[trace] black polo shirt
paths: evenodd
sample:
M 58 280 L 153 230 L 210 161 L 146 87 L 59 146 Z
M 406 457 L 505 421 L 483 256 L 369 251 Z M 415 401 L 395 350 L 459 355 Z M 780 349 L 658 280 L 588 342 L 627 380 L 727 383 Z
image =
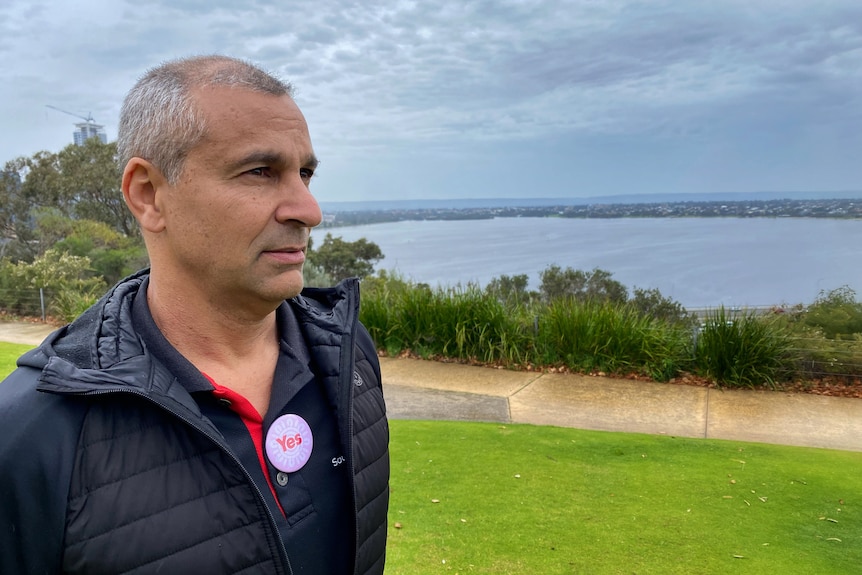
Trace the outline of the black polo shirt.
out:
M 339 438 L 336 409 L 310 367 L 310 359 L 300 326 L 290 307 L 285 302 L 277 310 L 281 353 L 276 366 L 268 411 L 262 418 L 246 399 L 230 390 L 230 382 L 215 382 L 199 371 L 169 343 L 157 327 L 147 305 L 145 283 L 132 304 L 134 328 L 150 352 L 172 372 L 200 406 L 202 413 L 211 420 L 260 490 L 280 531 L 294 573 L 325 574 L 351 573 L 353 569 L 354 550 L 353 509 L 348 468 Z M 308 461 L 299 469 L 291 472 L 280 471 L 267 456 L 264 447 L 269 430 L 281 429 L 277 418 L 289 414 L 297 415 L 307 423 L 314 442 Z

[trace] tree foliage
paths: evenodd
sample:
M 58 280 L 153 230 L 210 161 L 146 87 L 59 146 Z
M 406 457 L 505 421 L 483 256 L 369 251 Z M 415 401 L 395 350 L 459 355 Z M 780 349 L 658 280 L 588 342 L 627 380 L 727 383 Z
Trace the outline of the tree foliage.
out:
M 53 244 L 53 248 L 76 256 L 85 257 L 90 260 L 94 274 L 103 278 L 107 284 L 113 284 L 131 273 L 148 265 L 148 257 L 145 249 L 139 238 L 126 236 L 118 232 L 103 222 L 88 220 L 65 220 L 53 218 L 51 226 L 63 226 L 66 230 L 64 236 Z M 45 227 L 44 222 L 40 219 L 39 228 Z
M 24 282 L 24 284 L 37 289 L 42 288 L 52 290 L 59 290 L 74 285 L 90 281 L 90 261 L 85 257 L 76 256 L 54 249 L 50 249 L 29 264 L 21 263 L 13 266 L 12 273 Z
M 850 337 L 854 334 L 862 333 L 862 305 L 856 301 L 856 292 L 848 286 L 843 286 L 827 292 L 821 292 L 814 303 L 809 307 L 803 318 L 805 325 L 818 329 L 829 339 L 839 339 L 843 337 Z
M 35 258 L 33 262 L 21 262 L 13 263 L 6 259 L 0 261 L 0 302 L 5 309 L 28 315 L 36 315 L 40 313 L 41 294 L 45 294 L 49 303 L 49 313 L 59 316 L 68 322 L 97 299 L 98 295 L 104 291 L 105 285 L 104 280 L 94 274 L 88 258 L 74 255 L 55 249 L 48 249 L 45 253 Z
M 101 222 L 128 236 L 134 236 L 139 233 L 138 226 L 125 204 L 120 186 L 122 174 L 122 168 L 118 162 L 116 142 L 104 144 L 95 138 L 89 138 L 82 146 L 72 145 L 66 147 L 57 154 L 57 178 L 64 203 L 71 208 L 71 215 L 79 219 L 88 219 Z
M 53 168 L 54 155 L 44 152 L 39 152 L 30 158 L 21 157 L 6 163 L 0 177 L 0 230 L 3 242 L 1 254 L 16 261 L 21 260 L 30 261 L 45 250 L 37 240 L 36 235 L 34 214 L 41 209 L 59 208 L 61 202 L 58 187 L 50 175 Z M 31 178 L 30 175 L 36 169 L 42 177 L 35 176 Z
M 611 272 L 597 268 L 589 272 L 568 267 L 564 270 L 556 265 L 551 265 L 540 273 L 541 284 L 539 290 L 540 294 L 544 301 L 549 302 L 564 298 L 570 298 L 580 301 L 605 301 L 615 303 L 625 303 L 628 298 L 628 290 L 623 284 L 613 279 Z
M 635 288 L 629 303 L 640 313 L 654 318 L 672 323 L 683 324 L 692 322 L 694 319 L 680 303 L 668 297 L 663 296 L 657 288 L 644 289 L 640 288 Z
M 527 289 L 529 279 L 527 274 L 520 274 L 512 276 L 502 275 L 493 279 L 486 285 L 485 292 L 495 297 L 500 301 L 504 303 L 526 303 L 532 298 L 532 294 Z
M 331 233 L 327 233 L 320 247 L 314 250 L 309 244 L 308 254 L 310 263 L 318 268 L 331 279 L 336 282 L 349 277 L 356 277 L 363 278 L 373 273 L 375 264 L 384 257 L 380 247 L 375 243 L 363 238 L 352 242 L 348 242 L 339 237 L 335 238 Z
M 335 283 L 330 276 L 323 271 L 319 266 L 315 265 L 307 260 L 302 269 L 303 275 L 303 284 L 307 287 L 327 287 L 332 285 Z
M 3 239 L 2 254 L 16 261 L 30 261 L 47 250 L 61 237 L 64 229 L 38 225 L 38 220 L 53 217 L 55 225 L 62 220 L 90 220 L 102 223 L 124 236 L 135 238 L 139 236 L 137 224 L 125 205 L 120 188 L 121 170 L 117 163 L 116 143 L 103 144 L 97 139 L 88 139 L 83 146 L 71 145 L 56 153 L 41 151 L 30 157 L 21 157 L 6 163 L 0 175 L 0 235 Z

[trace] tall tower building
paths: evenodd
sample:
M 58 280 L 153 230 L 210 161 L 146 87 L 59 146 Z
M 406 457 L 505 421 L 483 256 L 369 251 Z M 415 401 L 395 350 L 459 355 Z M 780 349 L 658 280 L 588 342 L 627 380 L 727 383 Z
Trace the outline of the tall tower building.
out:
M 104 131 L 104 126 L 97 124 L 90 113 L 86 117 L 79 114 L 67 111 L 49 104 L 45 105 L 55 110 L 78 118 L 85 121 L 75 123 L 76 130 L 73 134 L 74 145 L 83 146 L 86 141 L 91 138 L 98 138 L 103 144 L 107 144 L 107 137 Z
M 75 124 L 76 130 L 73 134 L 74 143 L 79 146 L 82 146 L 87 139 L 94 138 L 98 138 L 103 144 L 107 143 L 107 138 L 103 128 L 105 126 L 89 122 L 81 122 Z

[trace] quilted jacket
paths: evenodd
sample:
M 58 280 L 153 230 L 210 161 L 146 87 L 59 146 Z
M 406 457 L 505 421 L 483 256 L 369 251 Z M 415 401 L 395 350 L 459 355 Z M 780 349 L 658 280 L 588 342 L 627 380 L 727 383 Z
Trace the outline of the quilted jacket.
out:
M 125 573 L 291 574 L 290 562 L 263 496 L 215 427 L 202 414 L 195 401 L 169 370 L 149 353 L 132 327 L 130 306 L 147 273 L 142 272 L 123 281 L 73 323 L 55 332 L 39 347 L 21 357 L 16 371 L 0 384 L 0 574 L 86 573 L 91 575 Z M 374 344 L 358 320 L 358 281 L 348 280 L 331 289 L 308 289 L 288 302 L 300 323 L 316 375 L 337 410 L 340 437 L 352 474 L 355 527 L 355 575 L 382 574 L 385 555 L 389 468 L 388 429 Z

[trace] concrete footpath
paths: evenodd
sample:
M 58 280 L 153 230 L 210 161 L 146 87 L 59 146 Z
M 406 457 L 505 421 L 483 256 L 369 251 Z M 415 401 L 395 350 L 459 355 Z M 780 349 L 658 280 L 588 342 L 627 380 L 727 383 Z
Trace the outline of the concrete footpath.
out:
M 747 390 L 720 390 L 689 386 L 631 381 L 600 377 L 522 372 L 409 359 L 380 358 L 388 412 L 391 418 L 480 421 L 545 425 L 609 431 L 622 431 L 685 437 L 721 439 L 862 451 L 862 400 L 811 395 Z M 41 324 L 0 323 L 0 341 L 37 345 L 53 328 Z
M 764 391 L 711 389 L 691 386 L 655 383 L 576 375 L 530 373 L 418 360 L 380 358 L 388 412 L 394 418 L 460 420 L 524 423 L 609 431 L 622 431 L 685 437 L 721 439 L 862 451 L 862 400 Z

